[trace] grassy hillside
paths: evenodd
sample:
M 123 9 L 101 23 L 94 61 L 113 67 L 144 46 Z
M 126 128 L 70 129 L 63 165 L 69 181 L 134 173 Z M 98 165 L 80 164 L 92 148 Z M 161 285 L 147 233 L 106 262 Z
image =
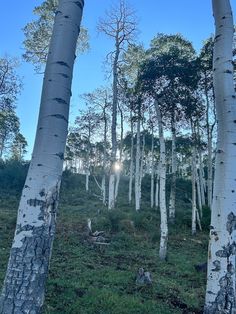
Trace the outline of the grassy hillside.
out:
M 188 184 L 179 181 L 178 197 L 177 226 L 170 226 L 169 235 L 168 260 L 162 263 L 158 258 L 159 240 L 159 210 L 149 209 L 148 178 L 143 189 L 145 195 L 141 213 L 135 213 L 133 207 L 127 206 L 127 184 L 124 179 L 121 183 L 121 194 L 117 209 L 109 213 L 102 205 L 99 199 L 92 193 L 87 194 L 84 190 L 84 177 L 67 175 L 64 178 L 62 189 L 57 229 L 52 258 L 48 283 L 44 313 L 51 314 L 138 314 L 201 313 L 204 301 L 205 280 L 206 274 L 196 272 L 194 264 L 206 262 L 208 232 L 207 228 L 208 222 L 207 217 L 203 223 L 205 230 L 198 233 L 196 237 L 191 237 L 191 214 L 190 203 L 185 202 L 183 190 L 188 190 Z M 0 201 L 0 282 L 2 283 L 14 230 L 17 205 L 18 194 L 9 192 L 7 194 L 2 191 Z M 105 236 L 109 245 L 95 245 L 90 242 L 86 234 L 86 222 L 89 217 L 92 221 L 92 230 L 105 230 Z M 151 273 L 153 281 L 152 285 L 138 285 L 135 280 L 137 272 L 140 266 Z

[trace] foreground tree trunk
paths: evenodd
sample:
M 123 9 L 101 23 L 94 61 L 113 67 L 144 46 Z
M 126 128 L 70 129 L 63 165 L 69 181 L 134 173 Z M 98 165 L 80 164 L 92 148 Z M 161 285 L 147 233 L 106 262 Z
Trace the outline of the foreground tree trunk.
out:
M 216 29 L 216 33 L 214 51 L 214 85 L 218 126 L 218 130 L 215 169 L 210 236 L 208 262 L 208 270 L 206 296 L 205 308 L 204 313 L 209 314 L 235 313 L 236 309 L 235 304 L 235 259 L 236 245 L 235 240 L 236 218 L 235 198 L 236 188 L 235 172 L 231 170 L 235 169 L 236 155 L 236 147 L 235 143 L 236 133 L 236 98 L 233 81 L 232 50 L 233 33 L 234 31 L 232 14 L 229 0 L 213 0 L 213 11 L 215 19 Z
M 84 1 L 60 0 L 58 10 L 56 14 L 54 27 L 45 72 L 40 109 L 37 131 L 32 159 L 20 201 L 16 229 L 3 288 L 0 300 L 0 313 L 6 314 L 17 313 L 41 313 L 44 298 L 45 282 L 47 277 L 55 229 L 55 224 L 65 145 L 66 141 L 73 65 L 76 45 L 78 36 Z

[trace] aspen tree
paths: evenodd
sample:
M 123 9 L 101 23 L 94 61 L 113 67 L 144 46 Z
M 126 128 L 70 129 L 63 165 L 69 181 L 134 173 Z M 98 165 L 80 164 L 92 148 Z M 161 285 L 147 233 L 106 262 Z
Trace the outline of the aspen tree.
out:
M 235 304 L 235 261 L 236 245 L 235 240 L 236 218 L 235 200 L 236 186 L 235 172 L 236 152 L 235 138 L 236 134 L 236 97 L 234 87 L 232 57 L 232 47 L 234 28 L 231 8 L 229 0 L 213 0 L 212 2 L 216 28 L 215 37 L 213 61 L 214 77 L 214 87 L 218 127 L 214 183 L 210 232 L 206 297 L 204 314 L 210 314 L 235 313 L 236 309 Z
M 76 44 L 79 32 L 84 0 L 60 0 L 56 15 L 45 72 L 36 137 L 32 158 L 19 206 L 16 229 L 3 288 L 0 300 L 0 313 L 8 314 L 15 313 L 41 313 L 44 298 L 45 284 L 48 272 L 53 240 L 55 232 L 56 213 L 62 172 L 64 151 L 66 142 L 72 75 Z

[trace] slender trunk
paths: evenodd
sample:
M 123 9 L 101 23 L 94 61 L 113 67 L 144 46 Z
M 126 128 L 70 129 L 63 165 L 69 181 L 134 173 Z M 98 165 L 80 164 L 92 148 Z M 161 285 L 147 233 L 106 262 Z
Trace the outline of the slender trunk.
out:
M 195 135 L 195 131 L 193 125 L 192 128 L 192 133 L 194 144 L 193 142 L 192 153 L 192 165 L 191 169 L 192 175 L 192 235 L 195 235 L 196 233 L 197 212 L 196 201 L 196 154 L 195 139 L 196 141 Z
M 140 204 L 141 202 L 141 198 L 142 192 L 141 194 L 142 182 L 143 177 L 144 161 L 144 157 L 145 141 L 145 135 L 143 134 L 142 148 L 141 157 L 140 168 L 139 183 L 139 192 Z
M 234 87 L 232 57 L 232 46 L 234 27 L 231 8 L 228 0 L 221 1 L 213 0 L 213 10 L 216 27 L 216 32 L 214 50 L 214 89 L 215 95 L 218 126 L 215 172 L 213 195 L 208 260 L 208 271 L 207 280 L 206 297 L 204 314 L 213 314 L 227 313 L 232 314 L 236 312 L 235 301 L 235 263 L 236 245 L 235 241 L 236 221 L 235 195 L 236 189 L 236 183 L 234 170 L 236 159 L 236 147 L 235 143 L 236 133 L 236 97 Z
M 206 205 L 205 192 L 205 182 L 203 166 L 202 157 L 202 153 L 200 149 L 199 151 L 199 179 L 201 198 L 201 202 L 203 206 Z
M 165 142 L 163 132 L 162 119 L 160 109 L 158 104 L 156 100 L 155 102 L 155 106 L 157 117 L 159 131 L 160 151 L 160 163 L 159 167 L 160 171 L 160 190 L 159 194 L 160 198 L 160 202 L 161 224 L 161 228 L 160 226 L 161 232 L 160 244 L 159 255 L 160 259 L 165 260 L 167 256 L 167 252 L 168 230 L 167 218 L 166 197 L 166 161 Z
M 155 197 L 155 207 L 158 208 L 159 206 L 159 165 L 158 163 L 156 178 L 156 182 Z
M 86 185 L 85 183 L 86 188 L 86 192 L 90 191 L 89 190 L 89 179 L 90 173 L 88 169 L 86 171 L 86 176 L 85 174 L 86 178 Z
M 200 216 L 202 219 L 202 196 L 201 198 L 202 193 L 201 189 L 200 180 L 199 174 L 196 168 L 196 177 L 197 191 L 198 207 L 200 212 Z M 200 168 L 199 171 L 200 173 Z
M 112 112 L 112 142 L 111 163 L 110 169 L 109 186 L 109 192 L 108 209 L 110 210 L 114 208 L 115 206 L 115 164 L 116 160 L 117 144 L 116 131 L 117 121 L 117 117 L 118 95 L 118 63 L 120 51 L 117 34 L 116 39 L 116 47 L 114 60 L 113 65 L 113 91 Z
M 172 120 L 172 161 L 171 184 L 171 188 L 169 204 L 169 219 L 171 223 L 174 223 L 175 219 L 175 215 L 176 197 L 176 134 L 175 117 L 173 117 Z
M 207 144 L 208 155 L 207 166 L 208 164 L 207 171 L 208 178 L 207 181 L 207 201 L 208 207 L 212 208 L 211 207 L 212 201 L 213 183 L 213 173 L 212 168 L 213 170 L 212 161 L 212 136 L 211 132 L 209 132 L 208 137 L 208 146 Z
M 105 206 L 106 202 L 106 173 L 107 155 L 107 118 L 106 114 L 107 98 L 105 101 L 105 107 L 104 105 L 103 110 L 104 128 L 104 137 L 103 142 L 104 140 L 103 149 L 103 169 L 102 186 L 102 193 L 103 203 Z
M 131 125 L 131 145 L 130 162 L 130 168 L 129 185 L 129 204 L 131 204 L 132 200 L 132 195 L 133 179 L 133 171 L 134 165 L 133 158 L 134 144 L 133 135 L 134 137 L 133 130 L 133 126 L 132 115 L 132 111 L 130 115 Z
M 119 186 L 121 173 L 122 169 L 121 164 L 122 166 L 122 162 L 123 146 L 123 138 L 124 128 L 123 124 L 124 124 L 123 112 L 121 107 L 119 106 L 118 106 L 119 108 L 121 120 L 121 131 L 120 148 L 120 153 L 119 160 L 120 168 L 117 172 L 116 180 L 115 191 L 115 200 L 117 199 Z
M 102 187 L 101 185 L 102 189 L 102 196 L 103 204 L 106 205 L 106 178 L 105 173 L 102 177 Z
M 152 135 L 151 152 L 151 191 L 150 195 L 151 199 L 151 208 L 155 207 L 154 206 L 154 141 L 153 126 L 152 129 Z
M 55 20 L 45 72 L 37 131 L 32 158 L 19 206 L 16 229 L 1 297 L 0 302 L 0 313 L 10 314 L 23 313 L 41 313 L 44 298 L 45 284 L 48 272 L 53 240 L 55 232 L 55 225 L 59 191 L 63 164 L 64 152 L 66 141 L 73 65 L 76 45 L 82 13 L 83 1 L 65 0 L 60 0 Z
M 140 117 L 139 115 L 137 123 L 137 127 L 136 138 L 137 138 L 136 143 L 136 158 L 135 175 L 135 207 L 136 211 L 139 211 L 140 209 L 140 197 L 139 192 L 140 192 L 139 188 L 140 178 Z

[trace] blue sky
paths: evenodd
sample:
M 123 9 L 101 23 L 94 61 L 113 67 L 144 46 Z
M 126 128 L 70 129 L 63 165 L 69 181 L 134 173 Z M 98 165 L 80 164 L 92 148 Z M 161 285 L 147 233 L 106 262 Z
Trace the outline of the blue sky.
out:
M 203 42 L 210 34 L 214 33 L 214 23 L 212 15 L 211 0 L 129 0 L 129 3 L 136 9 L 136 13 L 139 20 L 139 27 L 140 33 L 138 39 L 147 48 L 151 39 L 159 32 L 170 34 L 179 33 L 192 42 L 197 52 L 201 47 Z M 85 0 L 85 5 L 83 19 L 83 25 L 89 30 L 91 50 L 84 55 L 79 56 L 75 66 L 72 92 L 70 121 L 72 123 L 78 111 L 83 105 L 79 96 L 83 93 L 91 91 L 100 86 L 105 84 L 104 79 L 103 62 L 106 54 L 112 50 L 112 41 L 108 39 L 103 35 L 97 33 L 96 26 L 98 20 L 115 0 Z M 0 0 L 0 6 L 1 18 L 0 20 L 1 56 L 7 54 L 11 56 L 17 56 L 20 58 L 24 50 L 22 43 L 24 39 L 22 29 L 27 22 L 31 21 L 34 17 L 32 12 L 34 7 L 42 3 L 42 0 Z M 23 78 L 24 87 L 17 103 L 17 113 L 20 118 L 21 124 L 21 131 L 29 143 L 27 158 L 30 158 L 33 146 L 38 114 L 43 76 L 35 73 L 32 66 L 22 61 L 18 71 Z M 235 17 L 236 7 L 236 0 L 230 0 Z

